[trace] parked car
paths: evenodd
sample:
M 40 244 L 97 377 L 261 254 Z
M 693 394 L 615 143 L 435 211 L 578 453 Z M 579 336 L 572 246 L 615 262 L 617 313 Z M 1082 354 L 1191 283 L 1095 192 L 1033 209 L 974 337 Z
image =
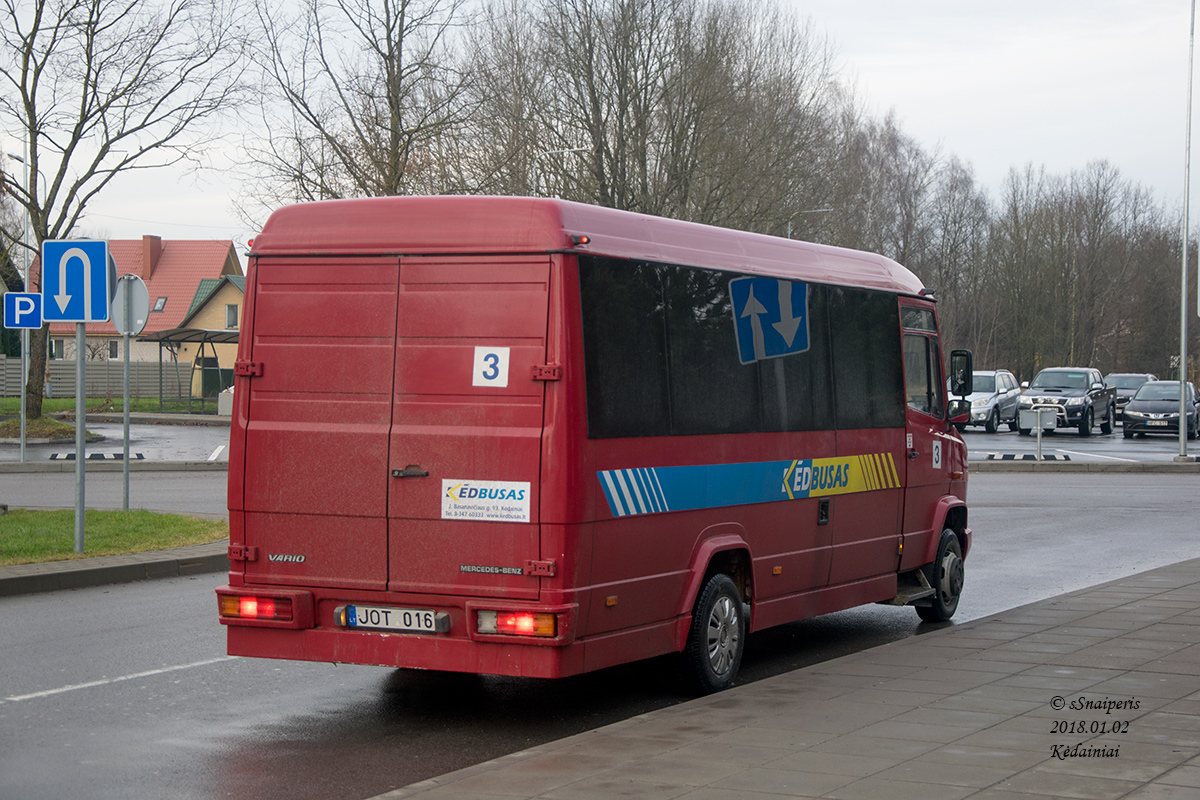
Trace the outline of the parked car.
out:
M 1110 373 L 1104 377 L 1104 384 L 1116 390 L 1116 418 L 1122 421 L 1124 409 L 1141 386 L 1147 382 L 1158 380 L 1156 375 L 1148 373 Z
M 1100 372 L 1095 368 L 1047 368 L 1038 373 L 1032 382 L 1022 385 L 1029 390 L 1020 396 L 1019 411 L 1025 409 L 1048 408 L 1055 410 L 1055 428 L 1076 427 L 1081 436 L 1089 436 L 1096 421 L 1100 421 L 1100 431 L 1105 434 L 1112 433 L 1115 422 L 1115 389 L 1105 386 Z M 1029 435 L 1031 428 L 1018 427 L 1020 435 Z
M 1017 420 L 1018 400 L 1022 392 L 1015 376 L 1008 370 L 999 369 L 988 371 L 973 371 L 973 392 L 966 398 L 971 406 L 969 421 L 960 425 L 960 430 L 969 425 L 982 425 L 988 433 L 995 433 L 1001 423 L 1006 423 L 1011 431 L 1017 430 Z
M 1126 408 L 1123 434 L 1125 438 L 1150 434 L 1167 434 L 1178 436 L 1179 428 L 1179 381 L 1151 381 L 1143 384 Z M 1185 431 L 1188 439 L 1195 439 L 1200 432 L 1200 415 L 1197 408 L 1198 399 L 1196 387 L 1188 381 L 1185 402 L 1187 419 Z

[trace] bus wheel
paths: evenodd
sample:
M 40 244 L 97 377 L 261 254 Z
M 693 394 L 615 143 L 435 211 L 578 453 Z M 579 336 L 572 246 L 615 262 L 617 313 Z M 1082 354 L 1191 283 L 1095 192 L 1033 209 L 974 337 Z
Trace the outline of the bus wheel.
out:
M 708 694 L 728 688 L 732 684 L 740 665 L 745 646 L 748 624 L 740 593 L 732 579 L 727 574 L 717 574 L 708 580 L 696 601 L 687 643 L 682 655 L 684 679 L 696 694 Z
M 947 529 L 942 532 L 935 561 L 923 568 L 929 581 L 935 592 L 928 605 L 916 606 L 917 613 L 924 622 L 942 622 L 950 619 L 956 611 L 964 583 L 964 565 L 961 548 L 957 537 L 952 530 Z

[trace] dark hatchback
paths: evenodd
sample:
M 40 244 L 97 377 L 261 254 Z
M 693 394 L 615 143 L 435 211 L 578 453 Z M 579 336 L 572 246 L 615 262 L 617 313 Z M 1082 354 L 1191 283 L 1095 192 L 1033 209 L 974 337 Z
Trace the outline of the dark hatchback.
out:
M 1151 381 L 1142 385 L 1126 407 L 1124 416 L 1123 433 L 1125 438 L 1131 438 L 1135 435 L 1154 434 L 1167 434 L 1178 436 L 1179 428 L 1179 381 Z M 1185 405 L 1187 418 L 1186 433 L 1188 439 L 1195 439 L 1200 431 L 1200 415 L 1197 408 L 1197 392 L 1194 385 L 1188 381 Z

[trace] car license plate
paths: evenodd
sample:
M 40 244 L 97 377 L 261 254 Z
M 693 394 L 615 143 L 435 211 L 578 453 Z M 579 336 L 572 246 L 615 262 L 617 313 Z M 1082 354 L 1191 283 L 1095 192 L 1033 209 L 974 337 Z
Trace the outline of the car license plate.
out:
M 345 611 L 346 625 L 351 628 L 411 632 L 434 633 L 438 630 L 436 612 L 431 609 L 421 609 L 348 605 Z
M 1150 420 L 1145 423 L 1149 426 L 1160 426 L 1164 427 L 1168 425 L 1168 422 L 1164 420 Z

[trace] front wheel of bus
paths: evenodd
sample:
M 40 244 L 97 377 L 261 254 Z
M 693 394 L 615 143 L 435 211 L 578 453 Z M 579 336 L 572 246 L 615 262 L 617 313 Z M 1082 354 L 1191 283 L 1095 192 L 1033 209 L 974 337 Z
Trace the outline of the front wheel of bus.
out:
M 740 665 L 745 646 L 748 624 L 741 595 L 733 580 L 727 574 L 717 574 L 708 580 L 696 601 L 687 643 L 682 655 L 685 681 L 696 694 L 708 694 L 728 688 L 732 684 Z
M 935 591 L 928 605 L 915 607 L 919 616 L 925 622 L 940 622 L 949 620 L 956 611 L 964 584 L 964 564 L 961 547 L 958 538 L 952 530 L 947 529 L 942 532 L 934 562 L 924 568 L 930 584 Z

